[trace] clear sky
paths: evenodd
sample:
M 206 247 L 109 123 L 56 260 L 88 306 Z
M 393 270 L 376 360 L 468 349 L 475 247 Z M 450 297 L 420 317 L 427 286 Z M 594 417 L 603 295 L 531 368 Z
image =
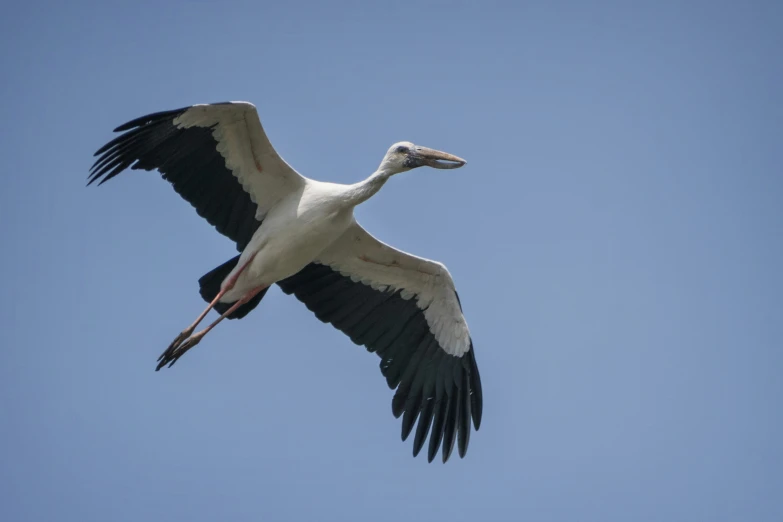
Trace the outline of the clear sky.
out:
M 783 240 L 783 59 L 783 5 L 779 2 L 323 2 L 136 2 L 17 2 L 0 16 L 0 158 L 0 271 L 4 296 L 0 304 L 0 517 L 3 521 L 414 521 L 783 521 Z M 275 288 L 248 319 L 222 324 L 171 370 L 154 373 L 156 357 L 204 306 L 197 292 L 197 277 L 234 255 L 233 245 L 197 216 L 156 173 L 128 172 L 99 188 L 84 188 L 93 153 L 120 123 L 150 112 L 227 99 L 255 102 L 274 146 L 302 174 L 322 180 L 351 183 L 371 174 L 390 144 L 403 139 L 453 152 L 470 162 L 457 171 L 418 170 L 396 177 L 357 213 L 369 231 L 399 248 L 446 263 L 454 276 L 473 336 L 484 387 L 484 418 L 464 460 L 429 464 L 402 441 L 378 360 Z

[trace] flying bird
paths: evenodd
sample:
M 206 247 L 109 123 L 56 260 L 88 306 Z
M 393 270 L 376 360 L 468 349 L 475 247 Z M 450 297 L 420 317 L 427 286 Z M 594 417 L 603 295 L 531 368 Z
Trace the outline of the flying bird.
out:
M 448 461 L 456 441 L 460 458 L 467 452 L 471 429 L 479 430 L 482 414 L 482 388 L 471 337 L 452 278 L 444 264 L 405 253 L 376 239 L 355 220 L 354 208 L 377 193 L 391 176 L 423 166 L 446 170 L 463 166 L 466 161 L 451 154 L 401 141 L 389 147 L 378 168 L 364 181 L 347 185 L 318 181 L 300 175 L 275 151 L 263 128 L 254 105 L 245 101 L 196 105 L 142 116 L 114 129 L 121 134 L 99 149 L 87 182 L 101 184 L 127 169 L 157 171 L 198 214 L 235 243 L 239 254 L 199 278 L 200 296 L 209 304 L 196 320 L 181 332 L 159 358 L 156 370 L 172 365 L 224 319 L 241 319 L 257 306 L 273 283 L 298 299 L 323 322 L 328 322 L 381 359 L 379 369 L 394 393 L 391 410 L 396 418 L 402 417 L 402 441 L 406 440 L 416 424 L 412 455 L 417 456 L 429 435 L 428 462 L 432 461 L 442 446 L 442 461 Z M 195 330 L 213 308 L 221 315 L 201 331 Z

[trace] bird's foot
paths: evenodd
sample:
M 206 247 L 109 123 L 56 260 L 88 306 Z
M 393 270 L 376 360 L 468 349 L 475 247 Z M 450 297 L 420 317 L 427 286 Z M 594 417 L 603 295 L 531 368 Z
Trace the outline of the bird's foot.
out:
M 183 355 L 186 351 L 200 342 L 203 334 L 192 335 L 194 327 L 192 326 L 181 332 L 169 346 L 161 355 L 158 359 L 157 371 L 167 364 L 171 367 L 176 360 Z
M 159 362 L 164 359 L 171 356 L 171 355 L 177 348 L 181 344 L 187 339 L 191 336 L 194 330 L 194 326 L 190 326 L 181 332 L 161 355 L 158 359 Z

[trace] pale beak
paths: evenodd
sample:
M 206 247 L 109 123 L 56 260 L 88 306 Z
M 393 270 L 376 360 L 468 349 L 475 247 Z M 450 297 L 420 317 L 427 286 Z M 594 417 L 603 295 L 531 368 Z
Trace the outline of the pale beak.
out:
M 420 166 L 428 166 L 439 169 L 451 169 L 458 168 L 466 164 L 465 160 L 457 156 L 444 152 L 424 147 L 417 146 L 413 148 L 410 153 L 410 158 Z

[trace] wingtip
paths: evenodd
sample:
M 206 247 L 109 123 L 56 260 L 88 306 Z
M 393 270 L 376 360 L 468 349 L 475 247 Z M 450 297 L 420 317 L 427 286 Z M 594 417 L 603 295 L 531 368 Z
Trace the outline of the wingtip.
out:
M 444 450 L 442 453 L 442 463 L 444 464 L 448 461 L 450 457 L 452 452 L 451 450 L 447 452 Z

